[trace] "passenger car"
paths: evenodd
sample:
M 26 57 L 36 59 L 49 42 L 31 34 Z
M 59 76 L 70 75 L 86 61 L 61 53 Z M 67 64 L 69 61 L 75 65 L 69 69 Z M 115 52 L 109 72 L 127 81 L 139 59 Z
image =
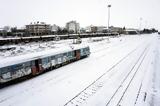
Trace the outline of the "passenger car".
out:
M 64 65 L 78 60 L 86 57 L 90 55 L 90 50 L 89 46 L 76 46 L 74 47 L 70 47 L 57 50 L 48 50 L 36 53 L 29 54 L 18 56 L 13 57 L 5 59 L 0 61 L 0 83 L 4 83 L 10 81 L 23 77 L 27 76 L 29 75 L 34 76 L 39 74 L 53 69 Z

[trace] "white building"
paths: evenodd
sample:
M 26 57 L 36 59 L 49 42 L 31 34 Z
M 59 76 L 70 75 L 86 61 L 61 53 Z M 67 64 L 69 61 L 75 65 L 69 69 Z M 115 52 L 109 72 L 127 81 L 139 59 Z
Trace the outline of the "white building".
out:
M 80 31 L 80 27 L 79 23 L 78 23 L 75 21 L 71 21 L 67 23 L 66 24 L 66 29 L 70 32 L 75 33 L 79 33 Z
M 53 32 L 57 32 L 59 27 L 59 26 L 55 24 L 51 26 L 51 31 Z
M 96 32 L 101 33 L 107 29 L 107 27 L 103 26 L 95 26 L 91 25 L 85 28 L 85 29 L 87 33 L 98 33 Z
M 28 33 L 31 35 L 38 35 L 36 36 L 43 35 L 47 35 L 51 33 L 51 26 L 50 25 L 43 22 L 34 22 L 32 25 L 32 23 L 28 25 L 26 25 L 27 34 Z

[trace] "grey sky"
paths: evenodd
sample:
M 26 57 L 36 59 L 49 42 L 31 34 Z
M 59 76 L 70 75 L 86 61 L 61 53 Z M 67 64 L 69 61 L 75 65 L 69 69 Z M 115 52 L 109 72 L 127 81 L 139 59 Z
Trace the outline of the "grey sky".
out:
M 142 28 L 145 27 L 154 27 L 158 29 L 160 29 L 160 20 L 159 22 L 160 16 L 159 12 L 160 8 L 160 0 L 0 0 L 0 9 L 1 13 L 0 18 L 0 27 L 7 25 L 12 26 L 16 26 L 20 27 L 35 21 L 45 22 L 51 24 L 56 24 L 61 26 L 65 26 L 65 23 L 71 20 L 75 20 L 80 23 L 80 26 L 83 27 L 91 25 L 102 25 L 106 26 L 107 24 L 108 11 L 107 10 L 107 5 L 110 4 L 112 5 L 111 10 L 111 19 L 110 24 L 114 26 L 118 26 L 123 27 L 123 26 L 130 27 L 139 28 L 140 24 L 140 18 L 142 18 Z

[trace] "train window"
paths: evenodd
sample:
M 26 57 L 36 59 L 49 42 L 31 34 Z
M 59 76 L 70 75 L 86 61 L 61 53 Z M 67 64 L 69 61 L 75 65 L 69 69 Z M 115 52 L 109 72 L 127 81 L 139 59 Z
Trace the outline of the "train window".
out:
M 11 70 L 10 69 L 9 67 L 5 67 L 0 69 L 1 70 L 1 74 L 5 73 Z
M 48 62 L 51 62 L 51 57 L 48 57 Z
M 81 50 L 80 48 L 80 53 L 83 54 L 84 50 L 84 48 L 82 48 Z
M 35 61 L 31 61 L 31 65 L 34 66 L 35 66 Z
M 3 70 L 3 68 L 0 68 L 0 76 Z
M 12 71 L 16 71 L 17 65 L 12 65 L 11 68 Z
M 72 56 L 72 52 L 68 52 L 68 55 L 69 57 Z
M 76 52 L 72 51 L 72 57 L 75 57 L 75 53 Z
M 67 56 L 71 58 L 74 57 L 74 52 L 72 50 L 70 53 L 69 51 L 69 56 Z
M 52 55 L 51 60 L 54 60 L 55 58 L 55 56 L 53 56 Z
M 44 68 L 48 68 L 49 66 L 49 57 L 45 57 L 47 58 L 43 58 L 42 61 L 42 67 Z
M 43 64 L 46 60 L 44 57 L 42 60 L 42 62 Z
M 59 54 L 55 55 L 55 56 L 56 60 L 59 56 Z
M 52 66 L 56 65 L 56 59 L 55 58 L 51 60 Z
M 85 53 L 87 51 L 86 48 L 83 48 L 83 52 Z
M 58 54 L 58 56 L 57 60 L 58 64 L 62 63 L 63 55 L 64 54 Z
M 59 65 L 61 62 L 62 64 L 62 58 L 59 57 L 57 61 Z
M 27 70 L 31 69 L 31 64 L 32 62 L 31 61 L 29 62 L 24 63 L 24 67 L 26 71 Z
M 24 63 L 25 67 L 30 67 L 31 66 L 31 62 L 26 62 Z
M 58 59 L 59 57 L 62 58 L 63 56 L 63 54 L 58 54 Z
M 42 61 L 42 63 L 48 63 L 48 58 L 43 58 Z
M 11 66 L 12 67 L 12 71 L 17 71 L 21 69 L 23 69 L 23 64 L 19 64 Z
M 63 56 L 67 56 L 67 53 L 64 53 Z
M 67 53 L 64 53 L 63 56 L 63 62 L 66 62 L 68 60 L 68 56 Z

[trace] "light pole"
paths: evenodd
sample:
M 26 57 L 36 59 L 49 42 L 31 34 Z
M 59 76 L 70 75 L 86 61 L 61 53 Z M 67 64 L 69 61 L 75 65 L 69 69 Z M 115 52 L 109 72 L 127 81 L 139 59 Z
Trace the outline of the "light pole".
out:
M 108 30 L 109 32 L 109 27 L 110 15 L 110 9 L 111 5 L 108 5 Z

